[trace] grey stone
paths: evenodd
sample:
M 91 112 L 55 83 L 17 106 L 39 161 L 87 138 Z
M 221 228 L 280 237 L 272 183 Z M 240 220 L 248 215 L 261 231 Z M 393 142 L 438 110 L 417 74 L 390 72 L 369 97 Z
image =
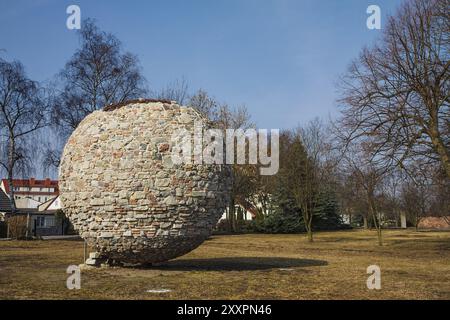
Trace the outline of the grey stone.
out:
M 165 204 L 170 205 L 168 206 L 176 205 L 178 204 L 176 198 L 172 196 L 169 196 L 164 200 Z
M 113 233 L 109 232 L 101 232 L 100 237 L 101 238 L 112 238 L 114 237 Z
M 88 258 L 85 262 L 86 265 L 89 266 L 99 266 L 100 264 L 98 260 L 90 258 Z
M 204 191 L 192 191 L 192 197 L 206 197 L 206 192 Z
M 98 259 L 100 256 L 101 255 L 97 252 L 92 252 L 89 254 L 89 258 L 92 259 Z

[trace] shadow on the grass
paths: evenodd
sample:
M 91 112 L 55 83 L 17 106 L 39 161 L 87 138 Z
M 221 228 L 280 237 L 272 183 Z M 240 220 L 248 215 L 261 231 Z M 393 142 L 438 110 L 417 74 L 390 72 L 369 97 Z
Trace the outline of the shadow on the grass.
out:
M 225 257 L 223 258 L 197 259 L 182 259 L 169 261 L 148 267 L 148 268 L 169 271 L 236 271 L 257 270 L 297 268 L 319 266 L 324 266 L 328 264 L 325 260 L 300 259 L 277 257 Z

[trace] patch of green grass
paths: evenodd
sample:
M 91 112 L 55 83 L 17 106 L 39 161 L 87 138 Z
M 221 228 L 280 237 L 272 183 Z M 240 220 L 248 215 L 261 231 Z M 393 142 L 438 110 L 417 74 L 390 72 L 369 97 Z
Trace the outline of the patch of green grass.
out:
M 375 231 L 349 231 L 316 233 L 315 243 L 308 243 L 304 235 L 250 235 L 214 236 L 188 255 L 150 268 L 105 268 L 82 270 L 81 290 L 67 290 L 66 285 L 66 268 L 70 265 L 83 263 L 83 241 L 0 241 L 0 299 L 7 299 L 450 299 L 450 232 L 416 232 L 412 230 L 384 231 L 384 246 L 378 247 Z M 382 273 L 382 289 L 378 291 L 366 289 L 367 266 L 374 264 L 379 265 Z M 168 293 L 150 293 L 146 290 L 170 289 Z

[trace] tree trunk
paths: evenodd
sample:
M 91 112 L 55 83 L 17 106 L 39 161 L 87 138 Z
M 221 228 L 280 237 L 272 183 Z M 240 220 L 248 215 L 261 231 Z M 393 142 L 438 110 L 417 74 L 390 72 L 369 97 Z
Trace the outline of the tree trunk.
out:
M 30 223 L 30 215 L 28 212 L 27 216 L 26 225 L 26 235 L 25 235 L 27 240 L 29 239 L 29 235 Z
M 373 195 L 372 189 L 367 193 L 367 197 L 369 205 L 370 213 L 372 216 L 373 223 L 377 231 L 378 245 L 381 246 L 383 245 L 382 239 L 381 218 L 381 214 L 379 214 L 375 204 L 375 201 Z
M 233 197 L 231 197 L 229 207 L 229 231 L 231 232 L 235 232 L 235 202 Z
M 381 227 L 380 226 L 377 230 L 378 244 L 379 246 L 383 246 L 382 233 Z
M 11 210 L 11 214 L 13 214 L 16 212 L 16 208 L 14 196 L 13 179 L 13 174 L 15 159 L 15 140 L 13 135 L 11 134 L 9 139 L 8 158 L 8 179 L 10 208 Z
M 311 242 L 312 244 L 313 240 L 313 233 L 311 229 L 309 227 L 307 230 L 307 234 L 308 242 Z
M 243 208 L 239 206 L 237 210 L 236 219 L 236 231 L 240 232 L 241 231 L 241 227 L 243 223 L 244 219 L 244 210 Z
M 300 205 L 302 215 L 308 240 L 308 242 L 313 242 L 312 221 L 312 211 L 311 207 L 307 201 L 297 201 Z
M 373 222 L 375 226 L 377 232 L 378 244 L 380 246 L 382 246 L 383 245 L 382 236 L 381 221 L 381 216 L 377 222 L 377 215 L 376 210 L 372 209 Z
M 441 137 L 437 128 L 437 123 L 436 125 L 432 124 L 436 127 L 430 130 L 430 136 L 432 144 L 434 148 L 439 156 L 443 168 L 447 176 L 447 178 L 450 178 L 450 158 L 449 151 L 445 145 Z
M 305 227 L 307 232 L 308 242 L 313 242 L 313 238 L 312 223 L 312 213 L 311 213 L 306 217 L 305 222 Z
M 363 225 L 364 229 L 368 230 L 366 229 L 368 229 L 368 220 L 366 215 L 363 215 Z
M 407 224 L 406 213 L 403 211 L 401 211 L 400 214 L 400 226 L 402 229 L 406 229 L 407 228 Z

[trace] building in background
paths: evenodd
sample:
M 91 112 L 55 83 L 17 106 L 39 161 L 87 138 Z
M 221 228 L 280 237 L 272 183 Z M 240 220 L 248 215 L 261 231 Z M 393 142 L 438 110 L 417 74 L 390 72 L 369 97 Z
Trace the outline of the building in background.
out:
M 29 179 L 13 179 L 13 183 L 14 193 L 15 200 L 24 199 L 31 199 L 42 204 L 58 196 L 59 195 L 58 180 L 52 180 L 48 178 L 44 180 L 37 180 L 33 178 Z M 9 196 L 9 185 L 7 179 L 2 179 L 0 184 L 0 188 Z
M 41 204 L 37 207 L 38 209 L 38 211 L 56 211 L 61 209 L 61 203 L 59 195 Z
M 27 222 L 28 236 L 38 236 L 63 235 L 66 227 L 66 223 L 58 214 L 61 208 L 61 204 L 59 196 L 58 181 L 48 179 L 42 180 L 36 180 L 33 178 L 26 180 L 14 179 L 13 183 L 16 212 L 12 214 L 9 197 L 9 187 L 7 179 L 2 179 L 0 185 L 0 221 L 5 221 L 8 217 L 17 216 L 25 216 Z
M 0 221 L 4 221 L 6 214 L 10 213 L 11 210 L 10 209 L 11 207 L 9 198 L 4 192 L 1 188 L 0 191 Z

